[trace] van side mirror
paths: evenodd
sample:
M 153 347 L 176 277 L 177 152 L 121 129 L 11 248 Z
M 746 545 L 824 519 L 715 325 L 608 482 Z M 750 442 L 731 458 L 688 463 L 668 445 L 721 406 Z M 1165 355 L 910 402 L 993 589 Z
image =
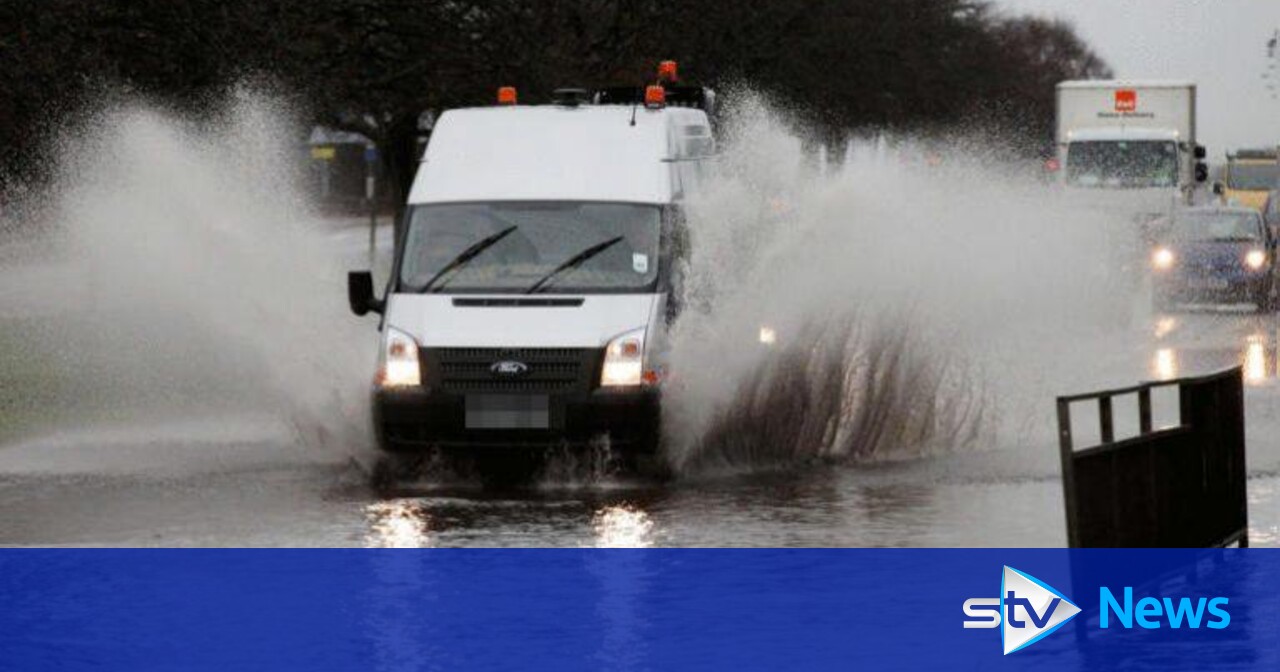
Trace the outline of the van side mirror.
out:
M 1217 196 L 1221 196 L 1225 194 L 1226 189 L 1224 183 L 1220 181 L 1215 181 L 1212 186 L 1212 190 L 1213 194 Z
M 373 277 L 371 271 L 353 271 L 348 273 L 348 297 L 350 308 L 355 315 L 362 316 L 372 311 L 381 314 L 384 310 L 384 301 L 377 299 L 374 293 Z
M 1207 154 L 1206 148 L 1203 145 L 1197 144 L 1194 149 L 1194 158 L 1198 160 L 1202 160 L 1206 158 Z
M 1209 174 L 1207 165 L 1203 162 L 1197 162 L 1195 165 L 1195 178 L 1196 182 L 1201 183 L 1207 181 Z

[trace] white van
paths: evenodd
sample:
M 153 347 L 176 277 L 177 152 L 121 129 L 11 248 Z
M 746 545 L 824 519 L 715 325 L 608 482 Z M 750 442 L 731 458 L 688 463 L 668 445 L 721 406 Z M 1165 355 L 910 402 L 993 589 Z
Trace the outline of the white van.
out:
M 369 271 L 349 275 L 349 301 L 355 314 L 381 313 L 381 355 L 372 399 L 379 446 L 392 453 L 410 453 L 433 447 L 496 451 L 553 445 L 588 445 L 604 436 L 615 453 L 652 456 L 658 443 L 666 329 L 677 310 L 684 231 L 680 200 L 695 185 L 713 148 L 709 119 L 702 107 L 671 105 L 673 88 L 557 92 L 555 104 L 537 106 L 507 105 L 449 111 L 440 116 L 414 182 L 384 300 L 375 297 Z M 513 103 L 514 91 L 504 89 L 499 97 Z

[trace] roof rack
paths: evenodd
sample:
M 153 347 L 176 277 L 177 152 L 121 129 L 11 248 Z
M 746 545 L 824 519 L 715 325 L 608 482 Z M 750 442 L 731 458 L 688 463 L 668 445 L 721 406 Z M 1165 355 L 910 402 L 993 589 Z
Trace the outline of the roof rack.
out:
M 577 107 L 590 101 L 591 97 L 590 92 L 585 89 L 577 88 L 560 88 L 553 91 L 553 103 L 557 105 L 569 107 Z
M 706 87 L 664 84 L 666 106 L 702 109 L 710 115 L 714 113 L 715 93 Z M 632 105 L 645 105 L 645 86 L 609 87 L 595 90 L 594 99 L 595 104 Z

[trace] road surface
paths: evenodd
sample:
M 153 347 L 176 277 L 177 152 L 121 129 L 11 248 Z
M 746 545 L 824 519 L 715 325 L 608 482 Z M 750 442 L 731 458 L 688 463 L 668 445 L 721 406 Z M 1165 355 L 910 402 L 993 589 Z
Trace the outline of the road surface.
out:
M 11 426 L 0 430 L 0 545 L 241 546 L 1062 546 L 1065 538 L 1056 448 L 1051 426 L 1009 440 L 929 458 L 800 468 L 788 471 L 680 478 L 668 483 L 626 481 L 567 465 L 523 489 L 487 491 L 464 478 L 436 478 L 386 491 L 373 488 L 361 464 L 368 464 L 367 446 L 334 446 L 334 436 L 319 445 L 287 415 L 236 390 L 260 373 L 256 359 L 236 357 L 211 346 L 190 386 L 170 381 L 188 364 L 166 360 L 165 344 L 158 341 L 114 364 L 87 357 L 70 361 L 84 377 L 6 391 Z M 1280 545 L 1280 396 L 1278 383 L 1276 318 L 1232 309 L 1155 315 L 1136 309 L 1131 346 L 1110 354 L 1117 363 L 1097 362 L 1111 373 L 1096 388 L 1147 377 L 1168 378 L 1243 363 L 1248 381 L 1251 541 L 1255 546 Z M 70 349 L 93 347 L 67 332 L 68 305 L 44 305 L 22 288 L 64 277 L 66 269 L 16 253 L 6 256 L 0 304 L 10 334 L 2 368 L 10 383 L 59 364 L 34 362 L 16 343 L 65 338 Z M 337 227 L 327 239 L 359 267 L 366 231 Z M 68 289 L 87 305 L 94 300 L 92 286 Z M 1051 418 L 1052 397 L 1037 401 Z M 1060 393 L 1082 391 L 1073 380 Z M 106 384 L 124 376 L 128 383 Z

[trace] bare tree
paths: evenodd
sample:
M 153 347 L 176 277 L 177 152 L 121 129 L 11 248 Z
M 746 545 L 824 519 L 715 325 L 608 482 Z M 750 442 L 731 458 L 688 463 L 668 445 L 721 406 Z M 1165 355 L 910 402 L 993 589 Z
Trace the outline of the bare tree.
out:
M 295 91 L 316 121 L 359 131 L 379 144 L 399 201 L 415 171 L 416 120 L 423 110 L 489 103 L 497 85 L 518 85 L 523 102 L 545 101 L 554 88 L 645 81 L 658 59 L 673 58 L 704 83 L 746 82 L 775 96 L 824 143 L 838 144 L 860 129 L 929 127 L 964 121 L 980 113 L 1025 133 L 1027 147 L 1048 141 L 1053 115 L 1053 86 L 1058 80 L 1106 75 L 1106 66 L 1065 23 L 1035 19 L 1007 19 L 991 14 L 980 0 L 691 0 L 675 3 L 656 0 L 186 0 L 135 0 L 124 4 L 73 0 L 0 0 L 0 159 L 0 174 L 39 174 L 41 140 L 55 123 L 81 108 L 102 84 L 137 91 L 198 113 L 209 94 L 246 75 L 265 74 Z

